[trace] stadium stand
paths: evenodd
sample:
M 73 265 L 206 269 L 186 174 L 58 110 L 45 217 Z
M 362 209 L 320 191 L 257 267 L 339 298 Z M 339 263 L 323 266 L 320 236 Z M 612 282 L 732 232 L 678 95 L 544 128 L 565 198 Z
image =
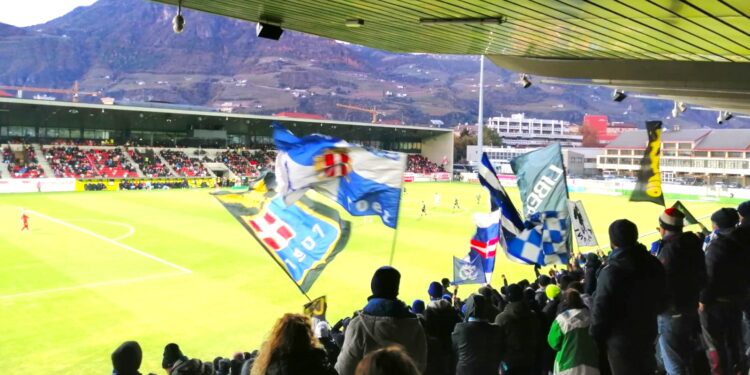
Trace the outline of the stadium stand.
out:
M 124 159 L 121 149 L 117 148 L 108 150 L 96 149 L 85 151 L 84 153 L 89 161 L 95 165 L 100 176 L 110 178 L 117 178 L 138 177 L 135 167 L 127 163 L 123 163 Z
M 177 174 L 182 177 L 207 177 L 211 175 L 209 172 L 197 158 L 189 158 L 184 152 L 172 150 L 161 150 L 160 154 L 174 169 Z
M 44 154 L 54 173 L 55 177 L 60 178 L 66 177 L 73 178 L 92 178 L 98 176 L 94 167 L 84 151 L 75 146 L 58 146 L 54 147 L 44 148 Z
M 408 156 L 407 165 L 407 172 L 428 174 L 429 173 L 445 172 L 444 167 L 437 164 L 424 157 L 425 156 L 413 154 Z
M 228 150 L 217 154 L 216 161 L 223 163 L 236 175 L 242 177 L 254 177 L 258 175 L 259 171 L 268 165 L 272 164 L 275 157 L 275 152 L 270 150 L 257 150 L 253 151 L 243 150 Z
M 165 177 L 170 176 L 170 170 L 163 164 L 158 156 L 153 149 L 146 149 L 142 152 L 140 152 L 136 149 L 129 149 L 128 152 L 132 159 L 136 162 L 143 173 L 147 177 Z
M 18 159 L 16 155 L 8 145 L 3 150 L 3 163 L 7 164 L 7 169 L 12 178 L 36 178 L 45 177 L 44 169 L 40 166 L 34 150 L 31 146 L 24 144 L 21 152 L 21 160 Z

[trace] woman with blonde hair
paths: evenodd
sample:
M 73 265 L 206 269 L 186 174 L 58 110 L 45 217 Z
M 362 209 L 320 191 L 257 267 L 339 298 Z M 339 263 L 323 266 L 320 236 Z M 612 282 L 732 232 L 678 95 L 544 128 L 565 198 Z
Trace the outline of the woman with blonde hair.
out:
M 420 374 L 414 362 L 404 350 L 398 346 L 394 345 L 371 352 L 364 357 L 357 366 L 355 375 L 418 375 Z
M 335 371 L 330 365 L 326 353 L 320 346 L 312 331 L 311 320 L 304 315 L 287 313 L 276 322 L 268 338 L 261 347 L 259 355 L 252 366 L 251 375 L 336 375 Z

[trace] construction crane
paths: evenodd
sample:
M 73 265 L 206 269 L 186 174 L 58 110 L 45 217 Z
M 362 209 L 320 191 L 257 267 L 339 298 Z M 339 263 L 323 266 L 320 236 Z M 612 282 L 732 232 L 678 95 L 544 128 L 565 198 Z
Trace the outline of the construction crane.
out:
M 97 92 L 79 91 L 79 83 L 76 81 L 71 89 L 64 89 L 44 88 L 21 86 L 8 86 L 0 85 L 0 90 L 14 90 L 18 92 L 20 97 L 24 91 L 33 92 L 49 93 L 58 94 L 68 94 L 72 95 L 73 102 L 78 102 L 80 96 L 85 96 L 98 97 L 102 92 Z
M 370 113 L 372 116 L 372 123 L 377 123 L 377 117 L 379 113 L 374 106 L 372 109 L 350 105 L 348 105 L 337 103 L 336 106 L 342 108 L 358 111 Z

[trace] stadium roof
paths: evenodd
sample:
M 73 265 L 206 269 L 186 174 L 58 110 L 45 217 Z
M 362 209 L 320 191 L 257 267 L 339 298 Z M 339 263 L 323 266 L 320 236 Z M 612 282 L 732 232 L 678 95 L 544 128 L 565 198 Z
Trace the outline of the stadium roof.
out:
M 284 28 L 390 51 L 403 52 L 485 55 L 497 64 L 515 71 L 544 76 L 586 80 L 573 83 L 611 86 L 731 111 L 750 113 L 750 3 L 746 0 L 634 0 L 630 1 L 606 0 L 587 1 L 567 0 L 393 0 L 374 1 L 238 0 L 183 0 L 184 7 L 255 22 L 261 21 Z M 179 0 L 154 0 L 176 5 Z
M 29 126 L 49 128 L 73 128 L 115 130 L 133 130 L 167 132 L 188 132 L 193 129 L 226 130 L 229 134 L 236 133 L 250 134 L 258 136 L 271 136 L 271 123 L 277 121 L 299 135 L 320 132 L 325 125 L 325 133 L 351 140 L 379 140 L 397 133 L 399 141 L 419 141 L 438 134 L 452 133 L 452 129 L 433 128 L 427 127 L 349 122 L 340 121 L 305 119 L 259 115 L 237 114 L 169 108 L 146 107 L 62 102 L 9 98 L 0 98 L 0 125 L 19 126 Z
M 662 142 L 690 142 L 695 143 L 694 150 L 701 151 L 715 151 L 746 150 L 750 149 L 750 129 L 688 129 L 686 130 L 672 131 L 664 132 L 662 136 Z M 616 139 L 606 146 L 606 148 L 623 149 L 644 149 L 648 141 L 647 132 L 644 130 L 621 133 Z

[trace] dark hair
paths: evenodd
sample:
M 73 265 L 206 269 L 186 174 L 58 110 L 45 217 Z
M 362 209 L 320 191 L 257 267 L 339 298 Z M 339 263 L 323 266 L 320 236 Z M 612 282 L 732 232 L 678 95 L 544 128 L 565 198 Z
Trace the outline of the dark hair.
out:
M 355 375 L 418 375 L 420 374 L 414 362 L 404 350 L 397 346 L 390 346 L 372 352 L 368 354 L 361 360 L 356 369 Z
M 447 289 L 448 288 L 450 287 L 450 280 L 447 278 L 442 278 L 441 283 L 443 287 Z
M 266 342 L 262 345 L 261 349 L 252 369 L 251 375 L 261 375 L 265 373 L 273 358 L 282 358 L 307 351 L 320 346 L 319 342 L 315 337 L 311 327 L 311 322 L 309 318 L 300 314 L 287 313 L 278 320 L 274 326 Z
M 568 286 L 568 290 L 575 290 L 579 292 L 581 294 L 583 294 L 584 289 L 583 284 L 579 281 L 573 281 L 575 282 L 571 282 Z
M 572 288 L 565 291 L 563 298 L 563 302 L 568 309 L 581 309 L 586 307 L 582 300 L 581 295 L 578 291 Z

